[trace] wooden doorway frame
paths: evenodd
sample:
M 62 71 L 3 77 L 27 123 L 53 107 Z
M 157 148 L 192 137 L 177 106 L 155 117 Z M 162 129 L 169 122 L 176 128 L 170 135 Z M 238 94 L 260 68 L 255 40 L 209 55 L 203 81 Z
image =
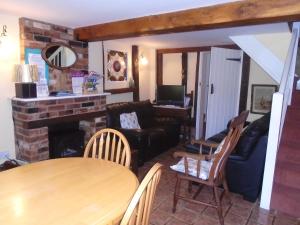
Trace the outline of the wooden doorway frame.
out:
M 197 82 L 198 84 L 199 62 L 200 52 L 205 51 L 210 51 L 212 47 L 226 48 L 235 49 L 241 49 L 236 45 L 219 45 L 215 46 L 206 46 L 198 47 L 178 48 L 156 49 L 156 86 L 163 84 L 163 55 L 171 53 L 181 53 L 186 55 L 191 52 L 197 52 L 197 63 L 196 68 L 195 81 L 194 96 L 198 96 L 198 87 Z M 247 58 L 243 62 L 242 80 L 241 84 L 243 88 L 241 88 L 240 97 L 240 110 L 246 110 L 246 105 L 248 90 L 249 79 L 250 67 L 250 57 L 245 54 L 243 55 Z M 187 63 L 182 63 L 182 70 L 184 74 L 182 81 L 182 85 L 187 85 L 188 76 L 187 69 Z M 198 108 L 197 107 L 197 101 L 195 101 L 196 97 L 194 97 L 194 109 Z M 194 111 L 193 119 L 194 118 L 193 124 L 195 125 L 196 109 Z M 188 60 L 188 56 L 184 56 L 187 60 Z

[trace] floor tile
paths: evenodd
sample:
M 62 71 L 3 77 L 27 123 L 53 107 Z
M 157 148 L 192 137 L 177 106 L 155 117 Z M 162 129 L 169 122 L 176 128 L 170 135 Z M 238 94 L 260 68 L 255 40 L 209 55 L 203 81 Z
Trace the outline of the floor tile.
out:
M 170 215 L 170 214 L 163 211 L 158 210 L 154 210 L 151 214 L 150 219 L 150 223 L 154 225 L 163 225 L 167 223 L 172 217 L 172 215 Z
M 183 149 L 181 145 L 168 151 L 148 162 L 142 167 L 139 168 L 139 180 L 142 180 L 145 175 L 156 162 L 163 164 L 163 170 L 161 178 L 155 197 L 152 213 L 150 219 L 150 225 L 219 225 L 219 219 L 216 209 L 201 205 L 191 203 L 181 200 L 178 201 L 176 213 L 172 213 L 174 191 L 175 189 L 176 173 L 168 167 L 174 163 L 179 159 L 175 159 L 171 156 L 176 149 Z M 255 202 L 251 202 L 244 200 L 242 196 L 238 194 L 231 193 L 232 204 L 231 205 L 225 196 L 222 203 L 223 214 L 225 218 L 225 225 L 300 225 L 300 221 L 291 217 L 283 215 L 279 215 L 273 212 L 259 208 L 259 199 Z M 209 203 L 214 202 L 212 189 L 206 186 L 205 185 L 196 199 Z M 192 197 L 198 188 L 198 185 L 193 185 L 192 193 L 188 193 L 188 184 L 185 180 L 181 186 L 181 195 Z
M 274 216 L 272 215 L 259 212 L 260 213 L 251 214 L 250 219 L 251 220 L 260 224 L 265 225 L 272 225 L 274 218 Z
M 185 223 L 184 221 L 174 218 L 172 218 L 165 224 L 168 225 L 189 225 L 189 223 Z
M 276 215 L 273 225 L 300 225 L 300 218 L 296 219 L 297 218 L 293 218 L 288 216 L 278 215 L 277 217 Z
M 251 208 L 249 209 L 248 207 L 244 207 L 242 206 L 233 204 L 230 209 L 229 212 L 230 213 L 232 214 L 241 216 L 247 219 L 248 219 L 251 213 Z
M 193 223 L 198 217 L 198 213 L 195 212 L 191 210 L 189 210 L 184 207 L 182 207 L 182 208 L 178 210 L 174 213 L 174 217 L 185 222 L 189 224 L 193 224 Z
M 220 221 L 215 219 L 202 215 L 198 217 L 193 225 L 217 225 L 221 224 L 218 222 Z
M 226 216 L 224 222 L 225 220 L 225 225 L 245 225 L 247 221 L 247 218 L 239 216 L 240 215 L 231 214 L 233 213 L 228 213 Z

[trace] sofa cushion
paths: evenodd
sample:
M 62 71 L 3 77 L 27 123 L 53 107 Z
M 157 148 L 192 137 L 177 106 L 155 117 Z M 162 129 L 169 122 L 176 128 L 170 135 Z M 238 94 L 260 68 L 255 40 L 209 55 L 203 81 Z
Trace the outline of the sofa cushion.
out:
M 210 170 L 212 165 L 212 162 L 210 161 L 201 160 L 199 177 L 200 179 L 207 180 L 209 177 Z M 188 174 L 192 176 L 197 177 L 197 166 L 198 160 L 193 159 L 191 158 L 187 158 L 188 164 Z M 171 169 L 178 172 L 185 173 L 185 171 L 184 158 L 182 158 L 177 164 L 170 166 Z
M 106 106 L 107 116 L 107 127 L 118 128 L 120 128 L 121 127 L 120 122 L 120 114 L 125 113 L 130 113 L 134 111 L 130 106 L 128 102 L 124 102 L 120 103 L 116 103 L 110 104 Z
M 137 116 L 135 112 L 130 112 L 132 113 L 124 113 L 120 114 L 120 123 L 122 128 L 131 129 L 140 129 L 140 127 Z
M 240 138 L 237 144 L 235 152 L 242 157 L 246 159 L 247 159 L 253 150 L 260 137 L 265 134 L 268 130 L 269 126 L 270 114 L 268 113 L 259 119 L 253 122 L 245 129 Z
M 209 177 L 210 172 L 214 159 L 214 155 L 217 155 L 221 150 L 224 144 L 225 140 L 226 139 L 223 139 L 213 154 L 212 153 L 213 158 L 210 160 L 201 160 L 200 163 L 200 169 L 199 176 L 198 176 L 200 179 L 207 180 Z M 188 174 L 192 176 L 197 177 L 197 167 L 198 160 L 191 158 L 187 157 L 188 165 Z M 172 166 L 170 166 L 171 169 L 178 172 L 185 173 L 185 171 L 184 158 L 180 158 L 182 159 L 176 164 Z M 216 173 L 214 175 L 216 178 Z

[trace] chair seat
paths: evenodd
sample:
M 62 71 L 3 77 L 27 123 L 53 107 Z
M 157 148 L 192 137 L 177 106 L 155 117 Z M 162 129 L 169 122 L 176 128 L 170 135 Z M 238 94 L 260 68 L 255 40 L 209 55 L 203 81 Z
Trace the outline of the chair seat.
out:
M 212 165 L 212 161 L 201 160 L 200 163 L 200 167 L 199 178 L 203 180 L 208 180 L 210 171 Z M 188 164 L 188 174 L 192 176 L 197 177 L 197 162 L 199 161 L 191 158 L 187 158 Z M 182 159 L 176 164 L 172 166 L 170 166 L 171 169 L 178 172 L 185 173 L 185 171 L 184 158 L 180 158 Z

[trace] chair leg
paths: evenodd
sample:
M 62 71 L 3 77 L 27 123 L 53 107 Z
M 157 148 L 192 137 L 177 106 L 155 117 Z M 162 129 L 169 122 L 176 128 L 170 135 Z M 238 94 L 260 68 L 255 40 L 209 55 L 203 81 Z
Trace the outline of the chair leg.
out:
M 188 193 L 191 193 L 192 191 L 192 181 L 188 181 Z
M 178 201 L 178 197 L 177 197 L 179 194 L 181 181 L 179 177 L 177 176 L 176 184 L 175 185 L 175 189 L 173 201 L 173 210 L 172 210 L 174 214 L 176 211 L 176 206 Z
M 219 219 L 221 225 L 224 225 L 224 220 L 222 212 L 222 207 L 220 197 L 218 193 L 218 191 L 217 186 L 214 186 L 213 188 L 214 192 L 214 196 L 216 201 L 217 206 L 217 210 Z
M 232 204 L 231 198 L 228 186 L 226 179 L 223 179 L 223 186 L 225 193 L 226 196 L 229 201 L 229 204 Z
M 201 184 L 199 184 L 198 189 L 194 195 L 193 194 L 193 199 L 196 199 L 199 194 L 204 186 Z

